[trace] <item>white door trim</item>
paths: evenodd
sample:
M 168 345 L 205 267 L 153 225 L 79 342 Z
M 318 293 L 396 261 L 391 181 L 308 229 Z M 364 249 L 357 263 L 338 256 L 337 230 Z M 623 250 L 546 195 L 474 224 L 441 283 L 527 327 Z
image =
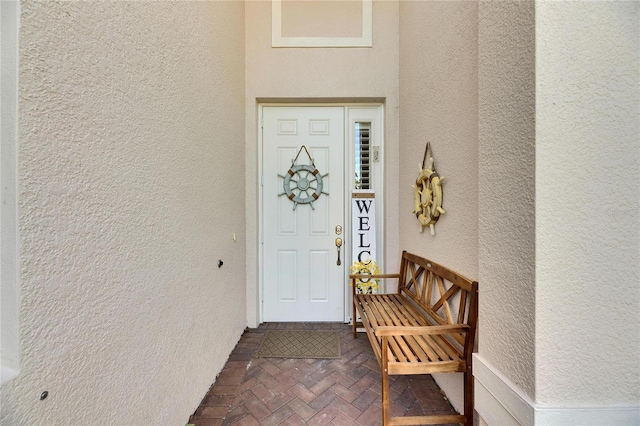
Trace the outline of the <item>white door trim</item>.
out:
M 386 254 L 384 248 L 384 168 L 384 105 L 380 103 L 290 103 L 267 102 L 258 104 L 258 118 L 257 122 L 258 142 L 258 236 L 257 240 L 258 248 L 258 323 L 262 323 L 264 316 L 263 307 L 264 295 L 264 238 L 263 205 L 264 201 L 263 184 L 264 180 L 263 161 L 263 108 L 272 106 L 283 107 L 308 107 L 312 106 L 327 107 L 336 106 L 343 107 L 345 112 L 345 185 L 349 185 L 345 191 L 345 225 L 351 224 L 351 188 L 353 188 L 354 164 L 354 135 L 351 131 L 353 123 L 359 119 L 371 120 L 373 131 L 373 145 L 379 146 L 380 161 L 373 164 L 373 186 L 376 190 L 376 213 L 378 220 L 377 236 L 379 263 L 383 268 Z M 349 322 L 351 318 L 351 294 L 348 284 L 348 279 L 350 259 L 345 259 L 347 266 L 345 270 L 344 322 Z M 345 256 L 351 253 L 350 239 L 345 235 L 345 245 L 341 250 Z

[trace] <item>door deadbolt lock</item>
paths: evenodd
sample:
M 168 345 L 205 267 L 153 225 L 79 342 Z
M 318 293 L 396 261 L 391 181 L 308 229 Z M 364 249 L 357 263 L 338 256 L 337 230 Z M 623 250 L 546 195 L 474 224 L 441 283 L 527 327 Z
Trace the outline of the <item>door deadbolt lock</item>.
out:
M 341 235 L 343 230 L 342 227 L 343 226 L 338 225 L 335 227 L 335 231 L 336 235 Z

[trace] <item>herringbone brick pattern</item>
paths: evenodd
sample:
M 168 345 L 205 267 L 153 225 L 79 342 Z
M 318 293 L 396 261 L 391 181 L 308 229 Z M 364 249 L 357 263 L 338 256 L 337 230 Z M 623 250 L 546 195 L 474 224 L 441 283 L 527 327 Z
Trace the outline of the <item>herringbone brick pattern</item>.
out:
M 360 333 L 356 339 L 352 338 L 350 325 L 336 323 L 270 323 L 261 325 L 258 329 L 247 329 L 231 355 L 227 363 L 199 407 L 189 421 L 197 426 L 296 425 L 358 425 L 362 426 L 381 425 L 381 381 L 379 367 L 366 336 Z M 262 341 L 267 329 L 341 329 L 341 342 L 342 358 L 333 360 L 261 358 L 252 357 Z M 427 376 L 391 376 L 391 416 L 407 416 L 456 413 L 431 377 Z

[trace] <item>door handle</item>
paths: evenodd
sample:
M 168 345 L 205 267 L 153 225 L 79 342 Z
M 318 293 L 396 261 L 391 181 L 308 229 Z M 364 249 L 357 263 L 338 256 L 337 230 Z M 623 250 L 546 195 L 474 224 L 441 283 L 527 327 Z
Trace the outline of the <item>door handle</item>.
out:
M 343 242 L 341 238 L 336 238 L 335 243 L 335 244 L 337 248 L 337 265 L 340 266 L 341 264 L 340 254 L 341 248 Z

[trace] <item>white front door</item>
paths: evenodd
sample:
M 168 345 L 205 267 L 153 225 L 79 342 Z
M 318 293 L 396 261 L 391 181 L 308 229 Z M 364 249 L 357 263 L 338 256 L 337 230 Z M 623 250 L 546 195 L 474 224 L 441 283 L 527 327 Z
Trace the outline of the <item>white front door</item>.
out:
M 336 238 L 345 239 L 344 233 L 337 235 L 336 226 L 344 227 L 344 107 L 268 107 L 262 108 L 263 126 L 263 198 L 263 223 L 263 321 L 342 321 L 344 309 L 345 263 L 345 246 L 341 248 L 339 265 Z

